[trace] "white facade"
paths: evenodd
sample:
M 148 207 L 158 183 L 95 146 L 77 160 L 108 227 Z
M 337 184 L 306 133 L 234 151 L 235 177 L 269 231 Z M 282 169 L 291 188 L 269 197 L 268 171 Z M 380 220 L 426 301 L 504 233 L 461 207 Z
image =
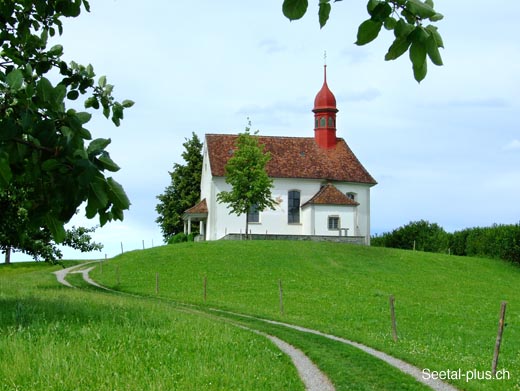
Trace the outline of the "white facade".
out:
M 267 209 L 259 213 L 259 223 L 249 223 L 249 232 L 253 234 L 309 235 L 330 236 L 356 236 L 365 238 L 365 243 L 369 245 L 370 237 L 370 184 L 339 182 L 332 183 L 341 193 L 353 195 L 358 205 L 338 205 L 306 204 L 328 181 L 313 179 L 285 178 L 273 178 L 272 198 L 276 200 L 277 204 L 274 210 Z M 201 183 L 201 198 L 206 200 L 208 212 L 207 219 L 201 232 L 206 240 L 215 240 L 220 239 L 229 234 L 245 233 L 246 221 L 246 215 L 237 216 L 231 213 L 226 204 L 218 203 L 216 197 L 219 192 L 231 190 L 231 186 L 225 182 L 225 177 L 213 177 L 207 148 L 205 146 L 203 158 L 203 169 Z M 300 200 L 299 223 L 288 223 L 288 203 L 289 192 L 295 190 L 300 191 Z M 338 226 L 329 228 L 329 217 L 337 217 Z

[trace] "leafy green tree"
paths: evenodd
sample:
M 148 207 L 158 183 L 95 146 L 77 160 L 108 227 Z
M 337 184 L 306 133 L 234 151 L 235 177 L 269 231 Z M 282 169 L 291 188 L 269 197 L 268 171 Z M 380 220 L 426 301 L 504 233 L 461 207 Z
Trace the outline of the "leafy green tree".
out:
M 185 151 L 181 154 L 186 164 L 182 165 L 177 163 L 173 164 L 173 170 L 169 173 L 171 178 L 171 184 L 165 189 L 164 193 L 156 197 L 160 201 L 156 207 L 156 210 L 159 215 L 156 221 L 160 226 L 165 242 L 168 242 L 169 238 L 174 235 L 183 232 L 183 224 L 182 215 L 184 211 L 197 203 L 200 199 L 200 186 L 202 170 L 202 143 L 196 134 L 193 131 L 191 139 L 187 139 L 183 144 Z
M 409 223 L 390 232 L 374 238 L 371 242 L 373 246 L 380 246 L 405 249 L 412 249 L 415 242 L 415 249 L 419 251 L 434 252 L 447 252 L 449 243 L 449 235 L 442 227 L 435 223 L 431 223 L 425 220 L 421 220 Z
M 414 78 L 419 82 L 424 79 L 427 73 L 427 57 L 434 64 L 439 66 L 443 64 L 439 48 L 443 48 L 443 41 L 436 26 L 430 24 L 424 25 L 429 22 L 439 22 L 444 16 L 435 10 L 433 0 L 368 0 L 367 10 L 370 17 L 358 27 L 356 45 L 364 45 L 373 41 L 379 34 L 383 27 L 394 33 L 394 39 L 385 56 L 385 60 L 395 60 L 407 51 L 412 64 Z M 305 15 L 308 7 L 308 0 L 284 0 L 282 8 L 284 15 L 291 20 L 299 19 Z M 319 0 L 319 9 L 318 14 L 320 27 L 326 26 L 331 10 L 331 0 Z M 334 3 L 342 0 L 333 0 Z
M 106 77 L 102 76 L 96 82 L 93 67 L 80 65 L 74 62 L 69 64 L 62 60 L 63 47 L 58 44 L 48 48 L 48 39 L 63 32 L 62 18 L 78 17 L 83 9 L 89 12 L 89 3 L 85 0 L 18 0 L 20 1 L 0 1 L 0 190 L 20 189 L 24 194 L 20 207 L 24 210 L 28 233 L 48 230 L 55 242 L 63 242 L 66 237 L 64 226 L 76 212 L 78 207 L 86 201 L 86 217 L 91 218 L 98 216 L 101 225 L 114 219 L 123 220 L 123 211 L 129 208 L 130 203 L 121 185 L 112 178 L 105 176 L 105 172 L 115 172 L 120 169 L 105 149 L 112 140 L 100 138 L 93 140 L 90 131 L 85 128 L 92 114 L 66 107 L 73 101 L 80 100 L 86 109 L 101 109 L 106 118 L 110 118 L 117 127 L 120 123 L 124 109 L 132 106 L 134 102 L 127 100 L 120 103 L 112 97 L 113 86 L 107 83 Z M 47 77 L 51 74 L 54 83 Z M 10 224 L 9 219 L 1 224 Z
M 246 220 L 245 230 L 247 238 L 249 221 L 247 217 L 247 213 L 254 209 L 259 212 L 269 208 L 274 209 L 276 202 L 272 198 L 271 190 L 273 186 L 273 180 L 267 176 L 266 166 L 271 157 L 269 152 L 264 152 L 264 146 L 260 144 L 257 135 L 258 131 L 253 135 L 250 134 L 250 129 L 251 123 L 249 122 L 244 133 L 239 134 L 236 141 L 236 148 L 233 155 L 228 161 L 225 167 L 226 175 L 226 182 L 232 186 L 231 191 L 223 191 L 217 194 L 217 200 L 221 203 L 226 203 L 233 213 L 239 215 L 246 214 Z

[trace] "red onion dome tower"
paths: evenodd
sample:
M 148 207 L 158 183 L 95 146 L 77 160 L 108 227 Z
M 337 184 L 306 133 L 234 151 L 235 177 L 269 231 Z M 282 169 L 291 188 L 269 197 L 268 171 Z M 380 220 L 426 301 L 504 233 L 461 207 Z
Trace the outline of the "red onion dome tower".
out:
M 315 142 L 322 148 L 329 149 L 335 147 L 336 143 L 336 114 L 338 110 L 336 107 L 336 100 L 334 95 L 330 90 L 327 84 L 326 64 L 324 67 L 324 82 L 322 87 L 315 98 L 313 111 L 315 119 Z

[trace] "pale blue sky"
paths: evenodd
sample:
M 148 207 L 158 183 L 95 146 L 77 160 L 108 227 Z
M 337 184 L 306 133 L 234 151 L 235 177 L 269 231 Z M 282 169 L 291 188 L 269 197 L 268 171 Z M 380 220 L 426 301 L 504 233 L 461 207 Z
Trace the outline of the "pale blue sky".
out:
M 419 85 L 414 81 L 407 55 L 393 62 L 382 61 L 393 35 L 385 30 L 379 40 L 364 47 L 353 45 L 358 25 L 367 18 L 364 0 L 335 3 L 327 26 L 320 31 L 317 19 L 317 6 L 311 4 L 308 14 L 300 21 L 290 22 L 281 14 L 281 0 L 268 0 L 251 2 L 224 0 L 177 1 L 91 0 L 91 12 L 65 24 L 64 34 L 59 40 L 64 46 L 66 59 L 93 65 L 97 75 L 105 75 L 116 87 L 114 93 L 120 99 L 133 99 L 137 104 L 126 112 L 121 128 L 116 128 L 98 113 L 89 126 L 95 137 L 111 137 L 113 142 L 109 149 L 113 158 L 123 169 L 114 176 L 124 186 L 133 204 L 123 222 L 110 224 L 96 232 L 95 238 L 106 246 L 102 254 L 117 255 L 122 240 L 127 250 L 161 243 L 162 237 L 156 222 L 156 195 L 161 194 L 170 181 L 168 173 L 174 162 L 180 162 L 183 141 L 195 132 L 202 138 L 205 133 L 236 133 L 243 130 L 249 116 L 262 135 L 313 136 L 312 102 L 322 83 L 323 51 L 327 51 L 328 83 L 338 102 L 338 136 L 345 138 L 360 160 L 379 183 L 372 190 L 372 233 L 381 233 L 418 219 L 436 222 L 451 231 L 467 227 L 520 222 L 520 130 L 519 126 L 520 44 L 517 38 L 517 16 L 520 12 L 520 3 L 502 0 L 490 4 L 466 0 L 437 0 L 435 8 L 446 16 L 438 25 L 445 43 L 443 67 L 430 66 L 427 78 Z M 86 226 L 97 224 L 79 216 L 73 223 Z M 67 251 L 66 256 L 79 256 Z

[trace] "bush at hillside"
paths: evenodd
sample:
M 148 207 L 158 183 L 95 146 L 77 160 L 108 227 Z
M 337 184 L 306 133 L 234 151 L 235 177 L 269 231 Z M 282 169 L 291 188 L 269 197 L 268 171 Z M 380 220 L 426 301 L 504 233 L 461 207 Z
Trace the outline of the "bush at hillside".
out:
M 422 221 L 411 222 L 388 233 L 372 237 L 371 242 L 373 246 L 388 247 L 406 249 L 413 249 L 415 240 L 415 250 L 431 252 L 449 252 L 455 255 L 497 258 L 520 264 L 520 224 L 510 225 L 494 225 L 490 227 L 479 227 L 466 229 L 452 233 L 447 233 L 439 224 Z
M 457 255 L 480 256 L 503 259 L 511 262 L 520 263 L 520 224 L 510 225 L 498 225 L 496 224 L 491 227 L 483 227 L 471 228 L 455 232 L 451 235 L 450 244 L 453 253 Z
M 371 241 L 372 245 L 377 246 L 407 249 L 413 249 L 415 244 L 415 249 L 419 251 L 436 252 L 444 252 L 448 250 L 449 242 L 449 237 L 445 230 L 436 223 L 430 223 L 424 220 L 412 222 L 404 226 L 396 229 L 389 233 L 385 233 L 381 236 L 373 237 Z

